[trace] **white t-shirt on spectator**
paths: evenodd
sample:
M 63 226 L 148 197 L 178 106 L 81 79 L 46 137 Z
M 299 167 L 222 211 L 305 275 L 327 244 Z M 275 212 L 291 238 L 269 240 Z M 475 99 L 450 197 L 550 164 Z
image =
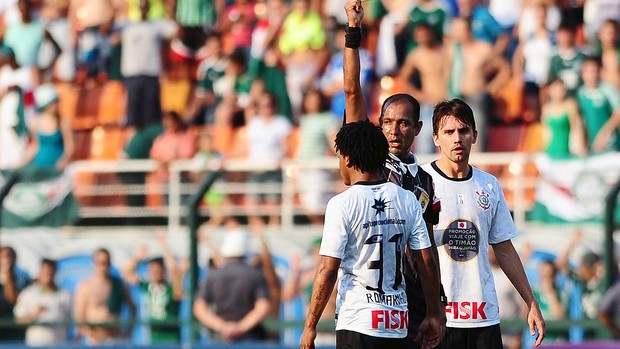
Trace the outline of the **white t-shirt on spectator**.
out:
M 41 314 L 37 316 L 35 322 L 62 322 L 70 319 L 71 313 L 71 302 L 69 293 L 61 290 L 54 292 L 43 292 L 41 288 L 38 284 L 33 284 L 22 291 L 18 297 L 14 311 L 14 315 L 18 318 L 28 317 L 37 312 L 40 307 L 44 308 Z M 67 337 L 67 326 L 39 326 L 33 325 L 28 327 L 26 334 L 26 344 L 31 346 L 34 345 L 45 345 L 61 343 L 66 343 Z
M 414 194 L 390 182 L 384 182 L 379 184 L 359 183 L 330 199 L 326 208 L 324 229 L 320 251 L 320 255 L 341 259 L 336 311 L 337 319 L 336 330 L 348 330 L 376 337 L 391 338 L 404 338 L 407 334 L 407 300 L 402 270 L 403 258 L 406 244 L 413 250 L 420 250 L 431 246 L 427 229 L 422 217 L 422 210 Z
M 507 206 L 501 186 L 495 177 L 475 167 L 471 167 L 470 177 L 462 179 L 450 179 L 436 167 L 435 163 L 425 164 L 422 168 L 432 176 L 435 184 L 435 195 L 441 202 L 441 212 L 438 223 L 434 228 L 434 235 L 438 249 L 442 281 L 448 301 L 446 309 L 447 326 L 458 328 L 475 328 L 499 324 L 499 307 L 492 273 L 488 255 L 488 244 L 496 244 L 512 239 L 518 234 Z
M 254 117 L 247 123 L 248 153 L 248 160 L 252 162 L 268 165 L 278 165 L 285 155 L 285 149 L 283 145 L 288 136 L 291 134 L 292 126 L 289 120 L 283 116 L 277 115 L 268 121 L 259 116 Z
M 162 42 L 175 34 L 177 27 L 173 21 L 167 20 L 159 20 L 155 21 L 141 21 L 130 24 L 122 30 L 122 35 L 121 72 L 124 77 L 132 77 L 142 75 L 153 77 L 160 75 L 162 71 L 161 52 Z

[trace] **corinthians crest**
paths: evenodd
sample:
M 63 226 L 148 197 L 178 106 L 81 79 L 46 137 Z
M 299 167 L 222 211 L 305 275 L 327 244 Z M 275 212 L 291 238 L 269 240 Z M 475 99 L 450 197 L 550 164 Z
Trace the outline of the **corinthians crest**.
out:
M 477 197 L 476 201 L 479 207 L 486 211 L 487 210 L 491 207 L 491 203 L 489 198 L 489 194 L 487 193 L 483 190 L 480 190 L 475 192 L 477 196 Z

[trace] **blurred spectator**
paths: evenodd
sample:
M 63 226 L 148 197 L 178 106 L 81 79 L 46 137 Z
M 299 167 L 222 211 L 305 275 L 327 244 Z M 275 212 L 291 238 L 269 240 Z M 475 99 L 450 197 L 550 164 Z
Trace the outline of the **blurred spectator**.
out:
M 66 343 L 67 337 L 67 325 L 65 322 L 70 318 L 71 310 L 71 303 L 70 294 L 65 290 L 60 290 L 54 281 L 56 270 L 56 262 L 49 259 L 42 259 L 40 267 L 39 276 L 34 283 L 22 291 L 17 300 L 14 311 L 16 319 L 20 322 L 31 324 L 26 331 L 26 344 L 29 346 L 56 345 Z M 52 323 L 49 325 L 35 325 L 38 323 Z
M 225 259 L 225 264 L 219 268 L 211 269 L 201 286 L 193 306 L 193 314 L 204 326 L 217 333 L 217 339 L 226 342 L 256 341 L 265 339 L 266 333 L 261 323 L 270 311 L 269 291 L 264 277 L 261 271 L 245 263 L 243 258 L 247 255 L 248 239 L 245 233 L 239 232 L 229 232 L 225 235 L 223 244 L 220 252 Z
M 524 0 L 522 11 L 520 13 L 520 17 L 518 25 L 518 31 L 517 35 L 519 41 L 523 41 L 535 35 L 538 29 L 541 15 L 541 7 L 545 9 L 542 20 L 545 28 L 551 32 L 554 32 L 560 24 L 562 18 L 560 10 L 555 4 L 555 0 Z
M 211 171 L 221 169 L 224 159 L 221 153 L 216 150 L 212 132 L 204 131 L 199 134 L 197 141 L 197 151 L 193 158 L 194 167 L 196 171 L 193 176 L 195 182 L 199 181 L 206 168 Z M 206 224 L 205 229 L 214 228 L 229 220 L 227 216 L 220 212 L 219 208 L 224 205 L 231 203 L 226 194 L 216 190 L 212 187 L 204 196 L 204 203 L 209 207 L 209 219 Z
M 586 137 L 583 124 L 576 101 L 572 98 L 568 97 L 564 82 L 561 79 L 557 78 L 548 85 L 548 100 L 543 106 L 541 120 L 544 127 L 545 151 L 552 159 L 567 159 L 573 156 L 583 156 L 587 155 Z
M 504 58 L 495 54 L 491 45 L 487 42 L 474 39 L 471 30 L 471 21 L 461 17 L 455 19 L 452 25 L 452 36 L 455 44 L 448 48 L 448 58 L 444 61 L 447 66 L 446 70 L 449 77 L 448 82 L 448 93 L 450 98 L 462 98 L 472 109 L 476 122 L 476 128 L 478 132 L 476 147 L 479 151 L 485 151 L 488 134 L 489 124 L 492 120 L 492 103 L 491 96 L 497 94 L 506 83 L 510 76 L 510 68 Z
M 502 28 L 503 32 L 508 34 L 510 37 L 507 57 L 512 57 L 513 50 L 516 43 L 515 30 L 519 21 L 520 16 L 523 9 L 523 0 L 489 0 L 489 11 Z
M 23 92 L 31 90 L 35 79 L 34 67 L 21 68 L 17 63 L 11 49 L 4 46 L 0 52 L 0 169 L 14 169 L 23 166 L 25 163 L 28 141 L 28 131 L 26 119 L 26 113 Z
M 218 107 L 215 112 L 215 123 L 219 125 L 226 125 L 234 127 L 239 127 L 245 124 L 243 109 L 249 105 L 250 101 L 250 90 L 253 82 L 251 77 L 247 72 L 247 59 L 241 50 L 235 50 L 228 58 L 224 74 L 211 82 L 205 80 L 205 85 L 212 83 L 213 92 L 219 101 Z
M 7 321 L 14 319 L 14 309 L 19 295 L 30 283 L 30 278 L 28 274 L 16 267 L 17 256 L 15 250 L 9 246 L 2 246 L 0 249 L 0 320 Z M 25 337 L 25 331 L 19 328 L 7 327 L 2 326 L 0 329 L 0 342 L 12 342 L 23 341 Z
M 557 269 L 555 265 L 552 261 L 545 260 L 540 263 L 539 270 L 539 278 L 537 287 L 534 287 L 533 293 L 540 305 L 541 311 L 545 319 L 554 320 L 560 320 L 564 319 L 565 315 L 564 309 L 558 292 L 558 288 L 556 283 L 557 279 Z
M 78 284 L 75 293 L 73 319 L 77 325 L 77 336 L 83 338 L 87 345 L 98 345 L 124 342 L 126 338 L 132 331 L 128 328 L 122 329 L 119 324 L 121 309 L 124 303 L 128 306 L 132 318 L 136 316 L 136 308 L 125 284 L 122 279 L 110 274 L 111 260 L 109 251 L 103 248 L 99 248 L 93 253 L 94 274 Z
M 0 2 L 0 36 L 6 31 L 6 27 L 14 22 L 19 21 L 20 13 L 17 4 L 17 0 L 6 0 Z
M 586 39 L 591 42 L 595 40 L 596 33 L 600 30 L 603 23 L 608 19 L 613 19 L 617 20 L 620 19 L 620 3 L 616 0 L 591 0 L 584 2 L 584 14 L 583 16 L 585 28 L 584 28 Z
M 284 283 L 282 290 L 282 301 L 294 301 L 298 296 L 302 298 L 305 307 L 304 314 L 307 313 L 307 308 L 310 304 L 313 286 L 313 282 L 321 257 L 319 253 L 321 242 L 321 236 L 311 241 L 307 255 L 311 258 L 307 263 L 302 263 L 302 259 L 299 255 L 295 255 L 291 258 L 289 274 Z M 331 295 L 320 320 L 323 322 L 334 322 L 334 318 L 336 307 L 337 290 L 334 290 Z M 314 345 L 329 345 L 333 346 L 335 343 L 335 333 L 332 331 L 319 331 Z
M 115 13 L 118 5 L 116 1 L 106 0 L 71 0 L 69 11 L 69 19 L 72 24 L 72 32 L 71 37 L 74 43 L 77 47 L 77 53 L 79 80 L 83 80 L 84 77 L 96 77 L 103 78 L 107 75 L 107 71 L 111 50 L 109 38 L 114 22 Z
M 612 86 L 608 85 L 600 80 L 600 76 L 601 62 L 596 58 L 587 58 L 582 65 L 582 77 L 584 84 L 579 89 L 577 93 L 577 101 L 584 121 L 589 147 L 592 152 L 615 151 L 620 150 L 620 136 L 619 132 L 620 124 L 620 96 L 618 91 Z
M 277 48 L 273 45 L 266 49 L 263 59 L 254 63 L 256 71 L 255 73 L 251 72 L 249 74 L 256 77 L 254 81 L 255 83 L 258 78 L 263 82 L 265 91 L 271 93 L 274 97 L 278 106 L 277 113 L 286 117 L 291 121 L 293 121 L 293 113 L 290 99 L 286 84 L 286 80 L 285 73 L 280 65 Z
M 332 100 L 330 102 L 332 115 L 342 121 L 345 110 L 345 97 L 343 79 L 344 45 L 345 30 L 343 26 L 339 26 L 335 36 L 337 52 L 333 54 L 321 79 L 321 89 L 324 94 Z M 360 62 L 360 82 L 365 96 L 370 96 L 373 72 L 373 61 L 369 52 L 362 48 L 359 50 Z
M 210 125 L 214 123 L 215 119 L 215 111 L 223 95 L 216 95 L 215 88 L 215 82 L 224 76 L 228 63 L 228 59 L 224 56 L 222 48 L 221 35 L 216 32 L 212 32 L 206 39 L 203 48 L 208 53 L 208 58 L 201 62 L 197 70 L 197 78 L 198 83 L 189 102 L 185 115 L 185 120 L 191 120 L 198 124 L 205 124 Z
M 269 170 L 251 173 L 247 181 L 253 184 L 258 188 L 268 189 L 282 184 L 282 174 L 280 169 L 281 161 L 288 155 L 288 142 L 292 129 L 291 123 L 283 116 L 276 114 L 275 97 L 268 93 L 263 93 L 258 101 L 258 113 L 247 121 L 246 131 L 248 144 L 247 160 L 252 163 L 267 166 L 273 166 L 274 170 Z M 281 195 L 275 193 L 257 194 L 247 196 L 251 209 L 256 209 L 260 205 L 267 209 L 274 210 Z M 249 219 L 255 230 L 264 224 L 262 216 L 253 214 Z M 269 225 L 276 227 L 279 223 L 279 213 L 274 213 L 269 216 Z
M 378 78 L 388 75 L 395 74 L 400 66 L 397 55 L 396 41 L 395 36 L 406 28 L 408 24 L 408 16 L 414 4 L 412 1 L 381 1 L 387 12 L 382 18 L 379 27 L 376 51 L 376 67 L 375 72 Z
M 407 92 L 416 98 L 420 103 L 420 119 L 426 127 L 422 127 L 421 131 L 414 139 L 415 154 L 431 154 L 435 152 L 435 147 L 432 137 L 432 115 L 435 104 L 446 98 L 446 86 L 444 77 L 446 76 L 446 51 L 440 43 L 433 38 L 432 28 L 424 22 L 417 25 L 413 34 L 418 46 L 409 53 L 399 73 L 399 78 L 406 88 Z
M 586 56 L 575 47 L 575 29 L 567 24 L 561 24 L 556 33 L 557 51 L 552 57 L 550 63 L 549 80 L 561 79 L 566 87 L 568 96 L 575 97 L 578 88 L 582 83 L 580 73 L 582 64 Z
M 414 6 L 409 15 L 408 21 L 402 29 L 397 27 L 397 32 L 403 33 L 397 41 L 396 48 L 399 67 L 404 60 L 408 52 L 417 47 L 419 43 L 415 40 L 414 31 L 418 24 L 425 23 L 432 29 L 432 38 L 435 42 L 442 43 L 444 35 L 448 33 L 450 20 L 447 10 L 437 0 L 420 0 L 418 4 Z M 404 51 L 401 49 L 407 49 Z
M 186 70 L 191 67 L 197 62 L 202 60 L 208 57 L 209 53 L 203 46 L 206 38 L 207 31 L 212 31 L 215 26 L 215 22 L 218 14 L 223 14 L 226 3 L 226 0 L 201 1 L 203 0 L 173 0 L 175 7 L 175 17 L 176 21 L 180 27 L 178 37 L 171 42 L 171 49 L 173 60 L 185 66 L 185 76 L 190 76 L 190 71 Z
M 581 303 L 583 314 L 590 319 L 596 319 L 599 305 L 605 291 L 603 279 L 604 273 L 603 264 L 599 255 L 593 252 L 586 252 L 582 257 L 579 265 L 575 271 L 569 266 L 569 259 L 574 249 L 581 241 L 583 236 L 579 230 L 572 235 L 568 245 L 556 262 L 557 268 L 578 284 L 582 292 L 582 298 Z
M 510 40 L 510 34 L 504 31 L 504 29 L 496 20 L 490 12 L 487 6 L 482 4 L 482 0 L 457 0 L 459 8 L 459 16 L 469 18 L 472 22 L 471 27 L 473 39 L 484 41 L 492 45 L 494 49 L 494 53 L 499 56 L 504 56 L 508 47 Z
M 32 0 L 18 0 L 18 5 L 21 16 L 21 20 L 15 22 L 9 26 L 3 40 L 4 45 L 10 47 L 14 52 L 17 63 L 23 67 L 38 67 L 39 50 L 45 38 L 54 47 L 55 53 L 56 58 L 61 49 L 51 35 L 45 28 L 43 23 L 37 19 L 33 19 L 33 7 Z M 54 64 L 55 59 L 52 59 L 48 66 L 43 67 L 43 71 L 49 68 Z
M 163 131 L 163 127 L 161 122 L 154 122 L 136 130 L 120 155 L 120 159 L 139 160 L 149 159 L 151 149 L 155 140 Z M 146 173 L 142 172 L 120 172 L 118 175 L 120 180 L 125 184 L 132 185 L 145 185 Z M 144 207 L 146 204 L 146 196 L 142 193 L 135 195 L 127 194 L 127 205 L 134 207 Z
M 604 22 L 598 34 L 599 42 L 600 46 L 596 48 L 595 53 L 596 55 L 601 57 L 602 64 L 601 69 L 601 80 L 606 83 L 620 90 L 620 43 L 618 29 L 618 20 L 611 19 Z
M 525 121 L 535 121 L 540 119 L 540 99 L 541 87 L 548 81 L 550 64 L 553 53 L 553 38 L 551 32 L 547 29 L 546 22 L 546 7 L 542 5 L 534 7 L 536 28 L 534 32 L 521 39 L 513 58 L 513 76 L 519 89 L 523 91 L 524 105 L 524 117 Z
M 138 263 L 147 260 L 148 250 L 147 246 L 140 246 L 136 251 L 134 256 L 127 263 L 123 269 L 123 279 L 131 285 L 138 285 L 142 293 L 145 304 L 145 313 L 142 318 L 148 319 L 150 327 L 150 344 L 173 344 L 180 343 L 180 329 L 179 324 L 174 322 L 179 320 L 179 304 L 184 294 L 182 282 L 183 278 L 183 273 L 178 266 L 172 253 L 163 236 L 159 234 L 158 241 L 164 253 L 164 257 L 153 258 L 148 260 L 147 279 L 141 279 L 136 270 Z
M 325 97 L 319 90 L 311 90 L 305 94 L 303 102 L 299 128 L 300 136 L 299 150 L 295 159 L 302 162 L 317 160 L 322 161 L 327 156 L 334 155 L 334 144 L 335 136 L 339 128 L 339 123 L 333 114 L 329 112 Z M 324 169 L 309 169 L 305 168 L 297 174 L 297 186 L 302 204 L 307 213 L 311 223 L 321 226 L 323 222 L 322 215 L 327 202 L 332 195 L 330 185 L 333 179 L 332 172 Z
M 274 257 L 271 252 L 264 234 L 264 230 L 260 229 L 261 230 L 253 230 L 251 233 L 258 241 L 260 245 L 260 250 L 259 255 L 253 258 L 254 260 L 250 262 L 258 267 L 259 267 L 263 274 L 268 287 L 270 307 L 267 317 L 273 320 L 278 320 L 280 312 L 282 288 L 280 280 L 276 272 L 274 262 L 273 263 Z M 278 330 L 274 331 L 268 331 L 267 335 L 269 340 L 270 339 L 278 340 L 279 336 Z
M 168 168 L 169 164 L 175 160 L 192 158 L 196 152 L 195 145 L 195 138 L 185 128 L 179 115 L 175 112 L 166 112 L 162 120 L 163 128 L 163 133 L 156 138 L 150 151 L 150 158 L 158 162 L 159 166 L 157 173 L 158 182 L 165 186 L 168 184 L 169 174 Z
M 157 21 L 166 18 L 166 3 L 171 1 L 165 0 L 148 0 L 148 5 L 147 16 L 148 20 Z M 123 4 L 127 9 L 126 14 L 129 20 L 135 22 L 143 21 L 143 7 L 142 0 L 122 0 Z
M 279 49 L 283 56 L 286 69 L 286 83 L 295 118 L 296 121 L 299 116 L 304 90 L 311 88 L 318 80 L 329 59 L 329 52 L 326 40 L 326 34 L 319 14 L 310 8 L 310 0 L 294 0 L 292 10 L 283 23 L 279 40 Z
M 289 12 L 289 7 L 287 2 L 283 0 L 268 0 L 257 4 L 257 11 L 258 21 L 252 33 L 252 42 L 250 50 L 250 56 L 249 69 L 252 73 L 256 69 L 255 65 L 264 60 L 268 48 L 277 46 L 277 37 L 283 23 Z
M 501 269 L 497 261 L 494 250 L 490 245 L 489 247 L 489 261 L 495 285 L 498 300 L 500 321 L 511 321 L 522 320 L 525 316 L 525 308 L 519 297 L 518 293 L 508 278 Z M 522 349 L 522 340 L 521 336 L 523 331 L 519 328 L 506 328 L 502 327 L 502 339 L 506 349 Z M 521 256 L 523 262 L 526 259 L 522 254 Z
M 618 281 L 606 291 L 599 305 L 598 312 L 598 318 L 601 323 L 608 328 L 615 340 L 620 340 L 620 282 Z
M 222 16 L 218 17 L 219 23 L 218 30 L 223 33 L 227 34 L 227 38 L 231 44 L 228 48 L 227 52 L 232 52 L 233 50 L 240 49 L 246 59 L 248 58 L 252 39 L 252 32 L 256 22 L 255 3 L 250 0 L 234 0 L 225 10 Z
M 159 78 L 162 73 L 161 51 L 163 42 L 171 38 L 175 33 L 177 28 L 173 21 L 163 20 L 148 20 L 149 6 L 149 0 L 140 0 L 140 7 L 142 16 L 141 21 L 130 24 L 122 30 L 122 44 L 121 69 L 127 94 L 126 126 L 140 127 L 154 121 L 159 121 L 162 114 L 160 100 L 160 87 Z
M 38 87 L 35 91 L 35 101 L 39 114 L 31 121 L 29 126 L 32 136 L 32 140 L 29 146 L 27 158 L 31 166 L 35 168 L 55 168 L 59 170 L 63 170 L 71 160 L 75 149 L 72 129 L 69 120 L 62 118 L 59 111 L 59 101 L 56 89 L 53 84 L 45 84 Z
M 75 50 L 71 38 L 71 24 L 68 20 L 68 16 L 70 0 L 43 0 L 41 3 L 40 18 L 46 29 L 54 40 L 58 45 L 60 52 L 56 51 L 53 45 L 45 40 L 39 51 L 39 66 L 43 67 L 50 66 L 55 58 L 57 57 L 54 67 L 54 75 L 58 80 L 68 82 L 73 81 L 76 73 Z

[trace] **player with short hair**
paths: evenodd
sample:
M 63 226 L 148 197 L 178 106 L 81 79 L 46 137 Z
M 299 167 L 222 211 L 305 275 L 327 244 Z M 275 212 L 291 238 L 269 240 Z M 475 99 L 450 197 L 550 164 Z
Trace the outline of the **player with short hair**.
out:
M 409 248 L 421 263 L 419 270 L 425 292 L 439 295 L 439 282 L 420 205 L 410 205 L 415 199 L 414 194 L 388 181 L 383 171 L 388 152 L 388 144 L 380 129 L 370 122 L 362 121 L 344 125 L 336 136 L 335 147 L 338 154 L 340 171 L 344 184 L 351 187 L 329 200 L 326 209 L 324 231 L 320 250 L 321 260 L 316 272 L 310 306 L 300 345 L 301 348 L 313 348 L 316 335 L 316 326 L 338 277 L 339 281 L 336 314 L 336 348 L 405 348 L 408 323 L 407 299 L 402 271 L 405 247 Z M 440 335 L 433 337 L 425 337 L 424 346 L 430 348 L 440 342 Z
M 433 177 L 437 195 L 442 201 L 442 212 L 434 229 L 441 270 L 441 281 L 445 288 L 448 301 L 446 308 L 447 330 L 441 345 L 446 348 L 502 348 L 498 302 L 488 255 L 488 245 L 492 247 L 499 265 L 528 306 L 528 322 L 531 335 L 537 334 L 536 346 L 540 345 L 545 335 L 545 325 L 538 303 L 533 294 L 518 255 L 511 241 L 518 234 L 507 206 L 501 186 L 494 176 L 470 165 L 469 160 L 470 151 L 477 138 L 476 125 L 472 109 L 460 98 L 438 103 L 434 108 L 433 119 L 433 141 L 440 150 L 439 159 L 422 167 Z

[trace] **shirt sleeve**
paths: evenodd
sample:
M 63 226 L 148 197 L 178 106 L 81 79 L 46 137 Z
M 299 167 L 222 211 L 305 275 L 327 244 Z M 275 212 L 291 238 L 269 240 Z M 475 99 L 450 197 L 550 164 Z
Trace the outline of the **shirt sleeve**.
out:
M 426 227 L 426 224 L 423 218 L 420 205 L 411 205 L 409 207 L 410 217 L 413 218 L 412 224 L 410 225 L 411 229 L 409 234 L 408 243 L 410 250 L 419 250 L 427 248 L 431 246 L 431 244 L 428 231 Z M 417 201 L 414 194 L 410 193 L 411 196 L 413 196 L 413 200 Z
M 20 318 L 24 317 L 33 312 L 34 301 L 34 297 L 30 297 L 30 289 L 25 289 L 18 297 L 13 311 L 16 318 Z
M 512 239 L 518 235 L 515 225 L 505 200 L 504 194 L 498 182 L 495 180 L 493 191 L 497 192 L 496 206 L 494 214 L 492 218 L 489 234 L 489 244 L 497 244 Z
M 269 288 L 265 278 L 262 272 L 258 272 L 257 277 L 256 284 L 254 289 L 255 291 L 254 295 L 256 300 L 263 299 L 269 299 Z
M 207 289 L 209 284 L 208 281 L 209 281 L 207 276 L 207 279 L 202 282 L 196 294 L 196 299 L 200 299 L 205 301 L 208 303 L 211 301 L 209 293 Z
M 343 259 L 348 238 L 348 230 L 346 222 L 346 217 L 342 203 L 335 197 L 334 197 L 328 201 L 326 208 L 324 230 L 319 254 L 325 256 Z
M 620 283 L 618 283 L 610 289 L 604 296 L 601 301 L 598 308 L 599 312 L 604 313 L 609 315 L 613 314 L 615 310 L 619 306 L 617 306 L 620 301 Z

